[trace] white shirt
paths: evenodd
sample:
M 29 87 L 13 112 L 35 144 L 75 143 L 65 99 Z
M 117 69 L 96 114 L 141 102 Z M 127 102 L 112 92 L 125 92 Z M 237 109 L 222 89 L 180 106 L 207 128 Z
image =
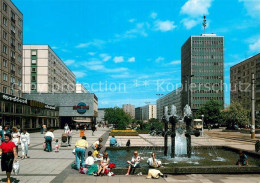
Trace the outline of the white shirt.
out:
M 45 135 L 45 137 L 49 136 L 53 138 L 51 139 L 54 139 L 54 134 L 52 132 L 48 131 Z
M 96 145 L 99 145 L 99 141 L 97 141 L 93 143 L 93 146 L 96 147 Z
M 12 136 L 12 143 L 13 141 L 15 145 L 18 146 L 19 139 L 20 137 L 20 133 L 19 132 L 15 132 L 15 134 L 13 131 Z
M 27 142 L 25 143 L 30 144 L 30 135 L 27 131 L 25 134 L 22 132 L 20 138 L 21 143 L 22 142 Z
M 94 163 L 94 158 L 91 156 L 90 156 L 86 159 L 85 164 L 88 165 L 93 165 Z

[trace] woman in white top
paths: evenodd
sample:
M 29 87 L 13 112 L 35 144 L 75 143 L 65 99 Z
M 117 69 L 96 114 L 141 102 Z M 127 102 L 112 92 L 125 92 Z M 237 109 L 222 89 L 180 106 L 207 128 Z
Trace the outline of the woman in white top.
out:
M 45 135 L 46 144 L 47 148 L 47 152 L 51 152 L 52 150 L 52 141 L 55 141 L 54 134 L 53 135 L 54 129 L 50 129 Z
M 16 147 L 16 151 L 18 157 L 18 146 L 20 142 L 20 134 L 17 128 L 15 127 L 13 127 L 12 130 L 12 135 L 11 133 L 12 137 L 12 141 L 15 145 Z
M 148 159 L 147 162 L 149 166 L 153 168 L 157 168 L 161 166 L 161 161 L 159 161 L 155 158 L 155 154 L 154 151 L 151 155 L 151 158 Z
M 30 135 L 27 131 L 26 129 L 23 129 L 21 134 L 20 139 L 22 150 L 22 159 L 27 158 L 28 158 L 28 146 L 30 146 Z
M 100 167 L 98 171 L 97 175 L 100 175 L 100 172 L 102 176 L 103 175 L 105 171 L 109 164 L 110 158 L 109 160 L 108 153 L 106 152 L 104 152 L 103 156 L 100 161 Z

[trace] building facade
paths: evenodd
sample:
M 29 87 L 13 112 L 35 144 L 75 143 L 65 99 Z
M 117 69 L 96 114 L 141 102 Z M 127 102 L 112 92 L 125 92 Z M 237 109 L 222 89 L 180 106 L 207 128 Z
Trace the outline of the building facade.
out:
M 101 123 L 105 123 L 104 117 L 105 113 L 105 108 L 98 108 L 98 113 L 97 122 Z
M 155 104 L 149 104 L 142 107 L 142 120 L 146 122 L 150 120 L 149 119 L 155 118 L 156 120 L 157 116 L 157 108 Z
M 135 119 L 138 120 L 143 120 L 142 113 L 142 107 L 138 107 L 136 108 L 135 109 Z
M 123 107 L 123 110 L 127 113 L 134 119 L 135 119 L 135 106 L 130 104 L 123 104 L 122 109 Z
M 252 95 L 252 74 L 256 75 L 255 76 L 255 86 L 254 91 L 255 89 L 256 103 L 256 111 L 260 112 L 260 54 L 251 57 L 235 65 L 230 68 L 230 78 L 231 90 L 230 94 L 231 98 L 231 103 L 234 102 L 238 102 L 242 104 L 244 108 L 252 110 L 251 109 L 252 105 L 251 101 Z
M 11 0 L 0 0 L 0 7 L 1 27 L 0 46 L 1 44 L 0 61 L 1 61 L 0 68 L 0 92 L 11 95 L 21 97 L 22 91 L 22 60 L 23 54 L 22 50 L 23 40 L 23 16 L 17 7 L 13 4 Z
M 98 99 L 95 94 L 91 93 L 31 93 L 29 94 L 23 94 L 25 98 L 32 100 L 35 100 L 41 102 L 45 102 L 49 104 L 57 106 L 59 108 L 59 112 L 60 126 L 62 129 L 66 123 L 71 124 L 79 123 L 81 124 L 85 124 L 89 126 L 91 126 L 91 124 L 96 124 L 96 119 L 98 115 Z
M 76 81 L 75 76 L 72 72 L 57 55 L 48 45 L 23 45 L 23 80 L 22 78 L 23 86 L 23 93 L 76 93 Z
M 88 93 L 88 91 L 81 83 L 77 83 L 76 86 L 76 93 Z
M 158 99 L 156 102 L 157 110 L 157 119 L 162 120 L 164 114 L 164 110 L 165 106 L 168 106 L 169 112 L 170 110 L 172 105 L 175 105 L 176 107 L 177 113 L 180 117 L 182 115 L 181 100 L 181 88 L 179 88 L 175 90 Z
M 57 107 L 53 105 L 51 105 L 33 100 L 29 100 L 25 98 L 18 97 L 2 93 L 0 93 L 0 122 L 3 127 L 5 125 L 12 126 L 10 127 L 19 125 L 23 129 L 29 129 L 27 130 L 33 129 L 40 128 L 42 124 L 46 124 L 48 128 L 51 127 L 59 127 L 59 111 Z
M 215 34 L 203 34 L 200 36 L 191 36 L 183 45 L 181 49 L 181 80 L 183 88 L 182 95 L 182 110 L 187 103 L 194 112 L 199 109 L 207 102 L 211 100 L 218 100 L 224 109 L 224 87 L 223 83 L 224 79 L 224 36 L 218 36 Z

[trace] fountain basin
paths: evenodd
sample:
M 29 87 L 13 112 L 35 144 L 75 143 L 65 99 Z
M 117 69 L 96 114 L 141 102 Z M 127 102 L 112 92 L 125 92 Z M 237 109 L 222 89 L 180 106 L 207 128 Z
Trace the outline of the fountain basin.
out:
M 182 155 L 174 158 L 168 157 L 163 157 L 163 147 L 123 147 L 109 147 L 105 149 L 109 154 L 110 162 L 115 163 L 117 168 L 112 171 L 117 174 L 125 174 L 127 170 L 127 165 L 126 161 L 132 159 L 133 151 L 137 150 L 144 159 L 141 163 L 141 168 L 137 169 L 136 173 L 140 172 L 147 173 L 149 168 L 146 162 L 150 156 L 152 152 L 156 152 L 156 158 L 162 161 L 163 167 L 160 167 L 161 172 L 169 174 L 222 174 L 226 173 L 230 174 L 237 173 L 260 173 L 260 154 L 252 152 L 246 151 L 245 152 L 248 157 L 249 166 L 244 166 L 240 167 L 236 165 L 239 149 L 223 146 L 202 146 L 198 147 L 193 147 L 192 157 L 190 159 Z

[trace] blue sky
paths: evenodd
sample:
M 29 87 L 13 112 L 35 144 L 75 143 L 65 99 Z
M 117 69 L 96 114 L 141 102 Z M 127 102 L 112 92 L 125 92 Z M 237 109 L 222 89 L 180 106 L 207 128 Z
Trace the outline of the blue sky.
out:
M 99 100 L 99 107 L 107 107 L 120 106 L 126 103 L 142 106 L 147 102 L 155 103 L 157 98 L 156 94 L 166 94 L 175 89 L 180 84 L 181 46 L 191 35 L 199 35 L 203 33 L 202 24 L 202 16 L 207 15 L 208 23 L 206 33 L 214 33 L 225 38 L 225 83 L 229 84 L 229 67 L 243 60 L 260 52 L 260 0 L 255 0 L 12 0 L 22 12 L 24 17 L 24 44 L 49 44 L 57 54 L 77 76 L 77 82 L 83 83 L 90 92 L 95 92 Z M 230 104 L 229 88 L 225 90 L 225 103 Z

